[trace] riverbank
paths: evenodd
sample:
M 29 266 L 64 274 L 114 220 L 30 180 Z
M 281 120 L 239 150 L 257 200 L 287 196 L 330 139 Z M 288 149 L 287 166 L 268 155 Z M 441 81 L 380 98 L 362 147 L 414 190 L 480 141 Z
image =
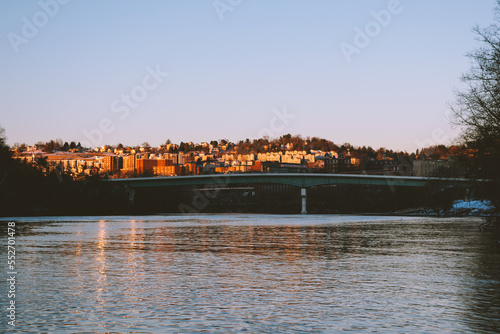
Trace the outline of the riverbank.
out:
M 455 200 L 449 208 L 428 208 L 424 207 L 399 210 L 388 214 L 391 215 L 426 216 L 461 217 L 471 216 L 484 217 L 495 215 L 495 208 L 491 202 L 487 200 Z

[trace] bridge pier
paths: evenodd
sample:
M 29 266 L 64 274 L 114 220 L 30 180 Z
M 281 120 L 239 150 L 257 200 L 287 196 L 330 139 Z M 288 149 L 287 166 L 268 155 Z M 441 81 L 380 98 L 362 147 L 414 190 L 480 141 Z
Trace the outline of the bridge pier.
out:
M 307 199 L 306 188 L 301 188 L 301 201 L 302 203 L 301 214 L 307 214 Z
M 128 199 L 130 204 L 134 204 L 135 196 L 135 189 L 130 189 L 129 192 L 129 199 Z

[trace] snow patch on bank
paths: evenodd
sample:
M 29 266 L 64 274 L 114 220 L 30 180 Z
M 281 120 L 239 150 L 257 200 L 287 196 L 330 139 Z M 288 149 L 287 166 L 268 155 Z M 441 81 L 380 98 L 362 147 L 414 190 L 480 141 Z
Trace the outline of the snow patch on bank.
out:
M 458 200 L 453 202 L 452 208 L 449 211 L 450 214 L 470 214 L 474 215 L 479 214 L 487 214 L 493 212 L 494 208 L 493 204 L 488 200 L 474 200 L 468 201 L 462 200 Z
M 451 208 L 447 209 L 441 208 L 418 208 L 395 212 L 401 214 L 407 214 L 415 216 L 423 215 L 428 216 L 448 216 L 455 217 L 478 216 L 489 216 L 495 213 L 495 208 L 491 201 L 487 200 L 456 200 L 452 202 Z

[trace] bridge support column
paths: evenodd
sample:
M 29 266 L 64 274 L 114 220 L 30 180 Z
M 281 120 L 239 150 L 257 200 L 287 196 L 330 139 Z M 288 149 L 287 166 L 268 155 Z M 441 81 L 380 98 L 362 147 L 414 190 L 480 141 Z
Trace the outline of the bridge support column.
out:
M 301 199 L 302 203 L 301 214 L 307 214 L 307 199 L 306 188 L 301 188 Z

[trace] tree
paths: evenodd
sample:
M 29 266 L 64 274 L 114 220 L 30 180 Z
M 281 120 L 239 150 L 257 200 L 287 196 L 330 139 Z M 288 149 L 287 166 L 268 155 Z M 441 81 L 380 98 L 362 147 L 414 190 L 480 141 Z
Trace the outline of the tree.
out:
M 495 23 L 485 28 L 477 26 L 473 29 L 481 46 L 467 55 L 471 62 L 471 69 L 462 76 L 461 80 L 464 84 L 464 88 L 455 91 L 456 101 L 450 105 L 454 123 L 463 129 L 462 137 L 464 144 L 473 153 L 469 163 L 471 177 L 492 179 L 494 184 L 489 195 L 499 209 L 500 200 L 500 0 L 497 0 L 497 6 L 495 10 Z
M 188 143 L 181 142 L 179 146 L 179 151 L 180 151 L 185 153 L 190 151 L 190 147 Z
M 1 167 L 5 167 L 10 160 L 12 156 L 12 154 L 9 147 L 6 142 L 5 130 L 4 129 L 0 127 L 0 163 Z
M 56 150 L 56 142 L 53 140 L 52 140 L 44 144 L 42 151 L 43 150 L 45 152 L 50 153 Z

